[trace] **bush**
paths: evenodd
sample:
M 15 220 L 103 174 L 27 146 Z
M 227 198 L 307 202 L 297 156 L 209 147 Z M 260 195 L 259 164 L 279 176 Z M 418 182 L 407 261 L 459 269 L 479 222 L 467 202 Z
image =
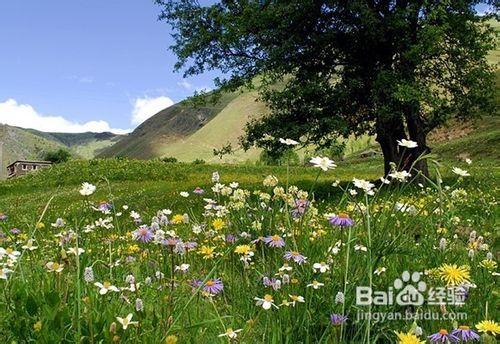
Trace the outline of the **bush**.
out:
M 49 161 L 53 163 L 60 163 L 68 161 L 71 157 L 71 153 L 70 152 L 62 148 L 56 151 L 47 152 L 44 156 L 44 160 Z
M 165 157 L 161 158 L 161 161 L 167 163 L 174 163 L 178 162 L 178 159 L 174 157 Z
M 197 159 L 192 162 L 192 163 L 196 165 L 205 164 L 206 162 L 202 159 Z

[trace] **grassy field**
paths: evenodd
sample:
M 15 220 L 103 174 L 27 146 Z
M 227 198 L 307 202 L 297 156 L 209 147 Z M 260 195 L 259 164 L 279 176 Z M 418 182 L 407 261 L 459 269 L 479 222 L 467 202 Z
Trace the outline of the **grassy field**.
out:
M 0 306 L 9 311 L 0 313 L 0 337 L 10 342 L 93 342 L 194 343 L 204 342 L 281 343 L 314 343 L 364 342 L 389 343 L 405 337 L 424 339 L 442 329 L 452 330 L 467 324 L 487 342 L 495 342 L 490 321 L 498 321 L 497 305 L 498 209 L 498 173 L 496 155 L 469 165 L 455 158 L 455 148 L 439 145 L 443 183 L 428 182 L 426 188 L 410 182 L 384 184 L 368 185 L 351 183 L 353 177 L 376 181 L 381 173 L 381 158 L 347 160 L 328 172 L 310 166 L 276 167 L 169 163 L 120 159 L 73 161 L 14 180 L 0 183 L 0 221 L 0 246 L 1 280 Z M 378 291 L 390 291 L 397 279 L 405 281 L 404 271 L 419 272 L 418 279 L 426 283 L 425 300 L 432 297 L 428 290 L 468 290 L 465 305 L 431 303 L 416 304 L 358 305 L 355 286 L 369 286 Z M 96 190 L 85 197 L 79 192 L 82 181 L 96 185 Z M 395 314 L 419 316 L 423 319 L 381 319 Z M 354 220 L 354 226 L 341 227 L 328 223 L 347 219 Z M 460 177 L 450 170 L 455 166 L 468 170 L 470 176 Z M 219 171 L 221 185 L 212 180 L 214 171 Z M 378 318 L 362 318 L 366 312 L 378 314 Z M 201 196 L 193 192 L 198 186 L 205 191 Z M 124 320 L 130 313 L 132 317 L 130 327 Z

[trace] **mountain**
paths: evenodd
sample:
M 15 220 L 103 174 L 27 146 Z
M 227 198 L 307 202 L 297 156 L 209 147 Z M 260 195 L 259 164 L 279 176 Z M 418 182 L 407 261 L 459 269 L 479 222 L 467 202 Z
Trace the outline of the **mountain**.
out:
M 39 131 L 32 129 L 27 129 L 6 125 L 0 124 L 0 143 L 3 143 L 3 154 L 0 154 L 0 179 L 5 176 L 5 167 L 12 162 L 19 159 L 29 159 L 38 160 L 43 159 L 44 153 L 60 149 L 68 149 L 76 158 L 91 158 L 95 156 L 104 149 L 114 144 L 119 140 L 121 136 L 110 133 L 48 133 Z

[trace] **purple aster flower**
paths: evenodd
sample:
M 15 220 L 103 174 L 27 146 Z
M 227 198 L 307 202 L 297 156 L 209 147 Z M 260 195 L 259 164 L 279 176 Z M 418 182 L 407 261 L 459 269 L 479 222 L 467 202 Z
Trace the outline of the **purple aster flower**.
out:
M 446 343 L 450 342 L 455 343 L 460 341 L 460 339 L 456 336 L 452 334 L 449 334 L 447 330 L 445 329 L 441 329 L 440 331 L 436 333 L 429 336 L 428 337 L 429 340 L 434 343 Z
M 195 242 L 193 241 L 189 241 L 185 243 L 184 244 L 184 248 L 188 251 L 196 248 L 199 245 Z
M 471 330 L 469 326 L 459 326 L 458 328 L 453 330 L 451 334 L 458 337 L 459 338 L 464 342 L 475 341 L 475 340 L 479 341 L 480 337 L 477 333 L 472 330 Z
M 17 235 L 21 233 L 21 230 L 17 228 L 12 228 L 10 231 L 12 234 Z
M 5 221 L 9 218 L 8 217 L 6 214 L 2 213 L 0 213 L 0 221 Z
M 149 227 L 148 227 L 144 225 L 138 228 L 133 232 L 133 236 L 135 240 L 145 243 L 146 243 L 150 242 L 153 238 L 154 236 L 152 232 Z
M 300 265 L 306 262 L 307 258 L 296 251 L 286 251 L 283 257 L 287 260 L 291 260 Z
M 203 289 L 204 291 L 209 293 L 213 295 L 217 295 L 218 294 L 223 290 L 224 286 L 221 280 L 219 279 L 209 279 L 205 284 L 204 288 Z
M 112 205 L 110 203 L 103 201 L 105 202 L 101 202 L 98 207 L 98 210 L 102 212 L 110 211 L 112 209 Z
M 271 287 L 275 290 L 279 290 L 281 288 L 281 284 L 282 284 L 281 280 L 273 277 L 273 278 L 264 277 L 263 280 L 263 282 L 264 286 Z
M 285 242 L 282 237 L 281 237 L 277 235 L 272 235 L 274 236 L 268 236 L 263 239 L 263 240 L 268 246 L 272 247 L 276 247 L 280 248 L 285 246 Z
M 204 190 L 202 188 L 198 187 L 196 187 L 193 192 L 194 193 L 198 195 L 202 195 L 204 192 Z
M 354 225 L 354 221 L 345 213 L 340 213 L 337 215 L 329 218 L 329 221 L 332 226 L 347 227 L 353 226 Z
M 171 237 L 165 239 L 163 239 L 161 243 L 166 246 L 172 247 L 172 248 L 176 246 L 179 241 L 179 239 Z
M 227 243 L 231 243 L 231 244 L 236 242 L 236 237 L 232 234 L 227 234 L 225 238 L 225 239 Z
M 265 240 L 265 238 L 261 236 L 259 236 L 259 237 L 255 239 L 252 241 L 251 242 L 252 244 L 256 244 L 260 242 Z
M 291 214 L 293 218 L 297 218 L 305 214 L 306 211 L 310 203 L 308 200 L 300 199 L 296 200 L 295 201 L 295 207 L 292 211 Z
M 334 313 L 330 315 L 330 318 L 331 324 L 335 326 L 339 326 L 347 321 L 348 317 L 344 315 Z

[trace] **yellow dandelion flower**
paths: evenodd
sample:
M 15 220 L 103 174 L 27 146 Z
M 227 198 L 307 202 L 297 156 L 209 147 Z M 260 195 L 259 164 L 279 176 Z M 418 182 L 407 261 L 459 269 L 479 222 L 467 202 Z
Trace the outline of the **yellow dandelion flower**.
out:
M 476 323 L 476 327 L 479 332 L 488 333 L 495 336 L 499 334 L 500 334 L 500 324 L 494 321 L 490 320 L 484 320 L 477 324 Z
M 183 223 L 184 219 L 184 216 L 180 214 L 177 214 L 172 217 L 171 222 L 174 224 L 178 224 Z
M 39 222 L 40 223 L 37 223 L 36 227 L 38 228 L 36 229 L 41 229 L 45 228 L 45 224 L 41 222 Z
M 470 267 L 466 265 L 461 266 L 457 266 L 456 264 L 444 264 L 438 268 L 440 278 L 449 286 L 455 286 L 461 284 L 470 280 Z
M 35 332 L 39 332 L 42 328 L 42 323 L 41 321 L 37 321 L 33 326 L 33 327 L 35 331 Z
M 166 337 L 165 344 L 176 344 L 178 342 L 178 338 L 174 335 L 170 335 Z
M 218 218 L 214 220 L 213 219 L 212 225 L 217 232 L 225 227 L 225 223 L 222 219 Z
M 485 268 L 491 271 L 492 270 L 496 269 L 497 265 L 496 261 L 487 259 L 485 259 L 479 263 L 480 266 Z
M 398 344 L 418 344 L 425 343 L 425 341 L 420 341 L 418 337 L 414 334 L 410 332 L 406 333 L 400 332 L 396 332 L 396 334 L 398 338 Z
M 199 250 L 198 252 L 204 256 L 203 259 L 209 259 L 213 258 L 214 254 L 214 247 L 206 246 L 202 246 Z
M 252 247 L 249 245 L 238 245 L 235 249 L 235 251 L 233 252 L 244 255 L 248 255 L 252 250 Z

